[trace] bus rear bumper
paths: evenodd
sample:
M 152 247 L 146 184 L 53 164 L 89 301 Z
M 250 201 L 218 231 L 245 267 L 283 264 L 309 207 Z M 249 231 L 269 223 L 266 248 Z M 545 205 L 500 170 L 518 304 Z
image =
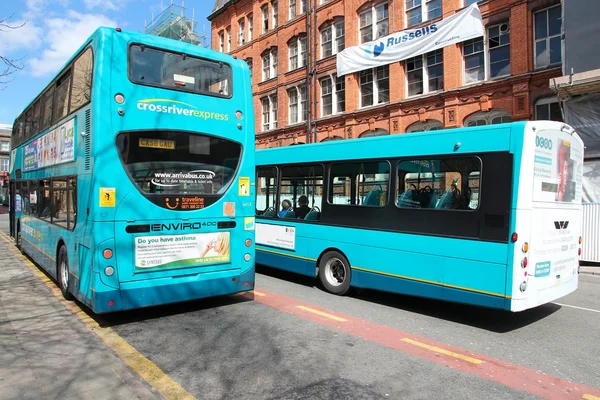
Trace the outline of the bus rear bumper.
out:
M 217 296 L 233 294 L 254 289 L 255 271 L 255 266 L 254 266 L 241 273 L 222 272 L 199 275 L 192 279 L 188 278 L 183 279 L 167 278 L 121 283 L 121 290 L 95 291 L 92 296 L 92 309 L 96 314 L 128 310 L 187 301 Z

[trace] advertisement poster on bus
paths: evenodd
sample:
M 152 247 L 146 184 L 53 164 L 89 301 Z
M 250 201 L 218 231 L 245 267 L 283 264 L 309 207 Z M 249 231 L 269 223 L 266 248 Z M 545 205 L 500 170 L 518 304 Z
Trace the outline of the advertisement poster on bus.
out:
M 24 153 L 23 170 L 28 171 L 50 166 L 74 160 L 74 119 L 71 120 L 35 140 L 24 147 Z
M 289 226 L 274 225 L 270 224 L 257 223 L 255 227 L 256 231 L 255 236 L 256 243 L 259 244 L 291 250 L 295 250 L 295 227 Z
M 558 131 L 540 131 L 536 137 L 534 177 L 534 201 L 577 203 L 581 201 L 582 167 L 583 151 L 579 142 Z
M 154 236 L 141 236 L 135 238 L 135 266 L 137 270 L 143 270 L 159 268 L 171 268 L 184 267 L 230 262 L 230 232 L 224 232 L 213 233 L 172 235 Z

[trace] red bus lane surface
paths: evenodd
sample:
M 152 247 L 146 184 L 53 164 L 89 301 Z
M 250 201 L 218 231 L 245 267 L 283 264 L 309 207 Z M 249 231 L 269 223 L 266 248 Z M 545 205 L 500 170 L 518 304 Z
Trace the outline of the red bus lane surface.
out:
M 402 331 L 336 312 L 292 298 L 260 289 L 254 290 L 254 300 L 262 304 L 361 338 L 397 350 L 493 381 L 514 389 L 532 394 L 550 400 L 580 399 L 593 400 L 600 400 L 600 390 L 546 374 L 538 371 L 492 358 Z

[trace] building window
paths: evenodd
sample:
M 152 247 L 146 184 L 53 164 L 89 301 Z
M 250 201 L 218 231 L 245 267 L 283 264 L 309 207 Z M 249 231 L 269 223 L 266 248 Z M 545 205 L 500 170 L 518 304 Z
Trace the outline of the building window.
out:
M 245 42 L 245 22 L 244 18 L 243 18 L 238 21 L 238 46 L 242 46 Z
M 289 5 L 289 18 L 290 20 L 295 18 L 296 16 L 296 0 L 290 0 Z
M 406 0 L 407 27 L 411 27 L 419 24 L 425 21 L 437 18 L 442 16 L 442 7 L 441 0 Z M 423 6 L 423 1 L 426 4 Z
M 510 74 L 510 30 L 508 22 L 492 26 L 487 29 L 487 42 L 482 38 L 477 38 L 463 42 L 463 48 L 465 71 L 464 80 L 465 84 L 482 81 L 486 79 L 505 76 Z M 486 60 L 486 52 L 487 54 L 487 63 Z
M 10 150 L 10 142 L 6 141 L 2 141 L 0 144 L 0 151 L 5 152 L 9 152 Z
M 411 58 L 406 61 L 408 96 L 412 96 L 440 90 L 443 90 L 443 50 L 441 49 L 419 56 Z
M 308 112 L 307 105 L 307 89 L 305 85 L 300 87 L 292 87 L 287 90 L 288 94 L 288 106 L 289 124 L 293 124 L 301 122 L 306 121 Z
M 333 23 L 325 25 L 321 30 L 321 57 L 323 58 L 328 57 L 344 50 L 345 44 L 345 34 L 344 19 L 337 19 Z
M 372 5 L 359 14 L 359 23 L 361 43 L 366 43 L 381 37 L 387 36 L 389 31 L 388 26 L 388 2 Z
M 289 54 L 289 70 L 292 71 L 298 68 L 306 67 L 307 61 L 307 45 L 306 41 L 307 39 L 305 35 L 294 37 L 288 42 Z
M 378 67 L 362 71 L 359 74 L 361 107 L 371 106 L 377 104 L 389 102 L 389 65 Z
M 338 78 L 332 77 L 328 77 L 321 79 L 321 95 L 322 111 L 321 109 L 322 116 L 326 116 L 339 113 L 345 111 L 345 81 L 343 76 Z
M 2 158 L 4 159 L 0 159 L 0 171 L 7 172 L 8 172 L 9 168 L 9 159 L 8 159 Z
M 262 130 L 265 131 L 277 128 L 277 96 L 278 95 L 274 94 L 261 98 L 262 108 Z
M 485 113 L 482 111 L 474 113 L 465 119 L 464 126 L 472 127 L 473 126 L 480 126 L 510 122 L 511 122 L 511 118 L 509 114 L 504 110 L 500 109 L 493 109 Z
M 443 123 L 437 120 L 428 120 L 425 122 L 418 122 L 411 125 L 409 127 L 406 131 L 407 133 L 411 133 L 431 131 L 443 129 Z
M 266 4 L 261 8 L 262 16 L 262 22 L 263 20 L 262 27 L 262 32 L 263 34 L 269 31 L 269 19 L 268 4 Z
M 560 105 L 555 97 L 549 97 L 538 100 L 535 104 L 535 120 L 549 120 L 553 121 L 564 122 Z
M 535 55 L 535 67 L 538 68 L 562 63 L 562 54 L 561 33 L 562 25 L 561 6 L 560 5 L 538 12 L 534 14 Z
M 225 46 L 224 35 L 224 31 L 220 31 L 218 34 L 219 38 L 219 51 L 221 52 L 225 52 Z
M 262 54 L 263 70 L 263 81 L 264 81 L 277 77 L 277 48 L 274 48 Z
M 248 20 L 248 41 L 252 41 L 253 37 L 253 14 L 249 14 L 247 18 Z
M 481 0 L 465 0 L 465 7 L 478 2 L 483 1 Z
M 300 13 L 303 14 L 306 12 L 307 8 L 307 4 L 306 0 L 301 0 L 300 3 Z
M 510 31 L 508 23 L 503 23 L 501 24 L 492 26 L 488 28 L 489 63 L 490 70 L 489 77 L 491 78 L 505 76 L 510 74 Z
M 277 0 L 273 0 L 271 3 L 272 13 L 272 23 L 273 29 L 277 28 L 278 26 L 278 2 Z
M 230 52 L 231 50 L 231 27 L 227 27 L 226 30 L 227 48 L 227 52 Z
M 250 78 L 252 82 L 252 70 L 253 64 L 252 57 L 251 59 L 250 57 L 245 60 L 249 68 Z

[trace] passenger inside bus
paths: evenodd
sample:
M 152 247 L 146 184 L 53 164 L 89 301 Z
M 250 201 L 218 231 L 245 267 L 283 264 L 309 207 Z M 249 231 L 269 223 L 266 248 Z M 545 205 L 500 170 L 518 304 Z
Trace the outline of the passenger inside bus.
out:
M 295 213 L 297 218 L 300 219 L 304 219 L 306 215 L 310 212 L 310 208 L 308 206 L 308 199 L 306 195 L 302 195 L 298 198 L 297 202 L 298 206 L 295 209 Z
M 288 211 L 289 210 L 292 208 L 292 204 L 290 200 L 286 199 L 284 199 L 281 204 L 281 208 L 282 207 L 278 215 L 279 215 L 280 218 L 283 218 Z

